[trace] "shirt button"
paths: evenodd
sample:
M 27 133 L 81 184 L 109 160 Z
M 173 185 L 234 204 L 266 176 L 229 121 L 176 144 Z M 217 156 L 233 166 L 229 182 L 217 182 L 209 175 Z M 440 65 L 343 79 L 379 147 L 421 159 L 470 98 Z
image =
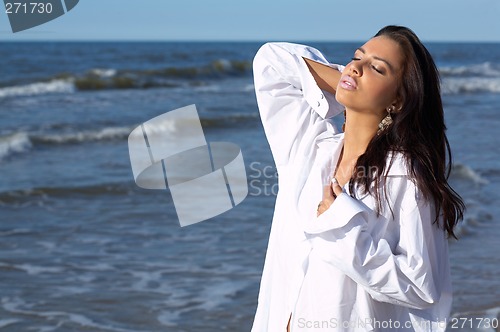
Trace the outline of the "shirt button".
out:
M 317 105 L 319 108 L 320 106 L 320 102 L 318 100 Z
M 322 94 L 320 94 L 320 98 L 323 99 L 324 99 L 324 95 Z

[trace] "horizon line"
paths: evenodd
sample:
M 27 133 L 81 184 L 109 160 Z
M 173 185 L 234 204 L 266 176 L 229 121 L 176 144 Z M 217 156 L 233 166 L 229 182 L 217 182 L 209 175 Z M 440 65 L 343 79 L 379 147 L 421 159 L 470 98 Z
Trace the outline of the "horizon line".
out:
M 366 42 L 366 40 L 344 39 L 328 40 L 330 39 L 316 39 L 318 40 L 310 39 L 288 39 L 284 38 L 280 39 L 206 39 L 46 39 L 42 40 L 38 39 L 10 40 L 0 38 L 0 42 L 10 42 L 14 43 L 23 42 L 29 42 L 31 43 L 40 42 L 100 42 L 106 43 L 107 42 L 112 42 L 147 43 L 153 42 L 164 43 L 173 43 L 177 42 L 190 43 L 220 43 L 224 42 L 243 43 L 255 43 L 278 42 L 298 42 L 321 43 L 355 43 Z M 499 44 L 500 40 L 455 40 L 422 40 L 423 43 L 484 43 Z

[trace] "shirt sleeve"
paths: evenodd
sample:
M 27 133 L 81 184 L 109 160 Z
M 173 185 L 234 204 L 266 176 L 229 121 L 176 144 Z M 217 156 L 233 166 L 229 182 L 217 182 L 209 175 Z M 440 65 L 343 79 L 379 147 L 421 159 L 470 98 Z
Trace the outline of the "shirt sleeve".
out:
M 312 239 L 314 251 L 323 259 L 339 269 L 361 286 L 377 301 L 390 303 L 415 309 L 424 309 L 430 307 L 440 299 L 442 278 L 447 273 L 447 241 L 444 231 L 434 224 L 434 207 L 419 195 L 417 189 L 410 184 L 400 198 L 402 201 L 397 220 L 388 222 L 398 222 L 399 230 L 399 241 L 393 248 L 384 237 L 375 239 L 369 229 L 377 226 L 377 215 L 360 202 L 344 193 L 340 201 L 333 203 L 328 214 L 324 213 L 326 218 L 333 218 L 339 222 L 338 227 L 316 234 Z
M 344 108 L 335 100 L 335 96 L 319 88 L 308 68 L 303 57 L 328 65 L 342 71 L 342 66 L 330 64 L 318 50 L 305 45 L 286 43 L 267 43 L 260 48 L 254 59 L 253 65 L 256 96 L 263 125 L 277 167 L 288 164 L 300 149 L 302 144 L 306 145 L 311 139 L 303 140 L 308 134 L 314 136 L 315 127 L 319 127 L 322 120 L 329 118 L 342 112 Z M 330 123 L 333 133 L 337 132 L 336 128 Z

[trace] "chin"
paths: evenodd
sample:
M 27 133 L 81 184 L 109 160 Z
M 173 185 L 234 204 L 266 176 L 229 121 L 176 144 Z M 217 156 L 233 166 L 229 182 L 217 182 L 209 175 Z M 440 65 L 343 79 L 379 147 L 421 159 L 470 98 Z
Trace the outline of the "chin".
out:
M 347 107 L 351 106 L 352 103 L 348 100 L 352 98 L 350 98 L 346 96 L 345 95 L 343 92 L 341 92 L 338 90 L 335 96 L 337 102 L 345 107 Z

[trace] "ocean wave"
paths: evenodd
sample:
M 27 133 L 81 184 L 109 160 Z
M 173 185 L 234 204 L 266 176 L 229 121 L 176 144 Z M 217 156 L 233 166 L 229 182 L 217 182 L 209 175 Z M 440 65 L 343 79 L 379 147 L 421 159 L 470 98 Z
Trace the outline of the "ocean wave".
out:
M 64 187 L 41 187 L 26 189 L 20 189 L 0 192 L 0 205 L 24 206 L 27 202 L 34 201 L 45 200 L 48 198 L 64 198 L 78 196 L 86 196 L 95 197 L 101 195 L 114 195 L 119 196 L 132 194 L 135 187 L 128 183 L 103 183 L 99 184 L 86 186 Z
M 257 112 L 255 113 L 232 113 L 225 115 L 214 117 L 202 117 L 200 120 L 203 127 L 231 127 L 240 126 L 246 123 L 260 122 L 260 118 Z
M 34 145 L 40 144 L 51 145 L 74 144 L 98 141 L 117 140 L 121 140 L 126 139 L 135 126 L 124 126 L 122 127 L 106 127 L 101 129 L 89 130 L 84 130 L 72 132 L 52 133 L 31 133 L 22 131 L 0 136 L 0 160 L 13 155 L 22 153 L 31 150 Z
M 500 93 L 500 65 L 489 62 L 482 63 L 464 66 L 450 67 L 440 67 L 439 70 L 442 77 L 442 91 L 446 94 L 471 93 L 477 92 L 496 93 Z
M 0 98 L 12 97 L 21 96 L 28 96 L 45 94 L 60 93 L 71 93 L 75 91 L 75 87 L 73 81 L 70 79 L 51 79 L 44 82 L 36 82 L 24 85 L 11 86 L 5 87 L 0 88 Z
M 25 236 L 27 235 L 31 235 L 35 232 L 33 230 L 24 228 L 17 228 L 19 229 L 15 229 L 4 231 L 0 231 L 0 237 L 3 236 L 21 235 Z
M 230 76 L 240 76 L 249 73 L 251 68 L 251 63 L 247 61 L 220 59 L 214 61 L 207 65 L 202 66 L 180 67 L 173 67 L 145 70 L 122 70 L 118 71 L 111 69 L 107 69 L 92 70 L 82 77 L 76 77 L 74 82 L 77 89 L 83 90 L 122 89 L 134 89 L 161 87 L 176 87 L 180 85 L 179 80 L 188 79 L 188 80 L 211 79 L 215 79 Z
M 65 132 L 52 134 L 34 134 L 29 137 L 33 144 L 60 145 L 61 144 L 76 144 L 97 141 L 120 140 L 127 139 L 132 130 L 138 126 L 139 124 L 131 126 L 107 127 L 99 129 L 87 130 L 83 130 L 72 132 Z M 224 127 L 238 125 L 248 122 L 254 121 L 258 121 L 258 114 L 232 114 L 227 116 L 201 118 L 200 120 L 203 127 Z M 166 125 L 162 130 L 175 130 L 174 126 L 170 127 Z
M 455 163 L 452 167 L 451 178 L 465 180 L 470 181 L 477 185 L 484 185 L 489 183 L 489 181 L 481 176 L 480 174 L 475 171 L 470 167 L 464 164 L 459 163 Z
M 28 135 L 28 133 L 24 132 L 18 132 L 10 134 L 4 136 L 0 136 L 0 160 L 12 154 L 20 153 L 24 152 L 28 150 L 32 147 L 32 143 Z
M 500 67 L 498 64 L 494 64 L 490 62 L 485 62 L 483 63 L 470 65 L 466 66 L 450 67 L 440 67 L 439 70 L 441 76 L 446 77 L 452 76 L 467 77 L 471 76 L 490 77 L 500 77 Z
M 92 75 L 104 78 L 109 78 L 115 76 L 117 72 L 118 71 L 114 69 L 98 68 L 94 68 L 96 69 L 91 69 L 89 72 L 90 75 Z
M 83 74 L 67 73 L 62 73 L 37 82 L 21 85 L 7 86 L 0 88 L 0 98 L 55 93 L 71 93 L 77 91 L 122 89 L 142 89 L 164 87 L 170 88 L 184 86 L 203 86 L 203 79 L 218 79 L 233 76 L 243 76 L 249 74 L 252 66 L 250 61 L 219 59 L 202 66 L 170 67 L 144 70 L 126 69 L 119 70 L 112 68 L 93 68 Z
M 6 269 L 13 270 L 11 269 L 19 270 L 23 271 L 30 275 L 37 275 L 47 273 L 60 273 L 65 271 L 62 267 L 55 267 L 39 266 L 31 264 L 11 264 L 0 262 L 0 267 L 4 269 Z
M 133 195 L 136 188 L 130 183 L 105 183 L 85 186 L 63 187 L 39 187 L 27 189 L 17 189 L 0 192 L 0 206 L 7 206 L 11 208 L 25 208 L 33 206 L 50 208 L 53 199 L 62 199 L 78 197 L 86 197 L 90 199 L 94 199 L 99 196 L 103 197 L 116 196 L 124 196 Z M 9 235 L 0 233 L 0 236 Z
M 443 79 L 442 86 L 442 92 L 445 94 L 474 93 L 478 92 L 495 93 L 500 93 L 500 77 L 470 77 L 468 78 L 447 78 Z
M 466 201 L 467 209 L 465 212 L 464 219 L 459 223 L 455 226 L 454 232 L 459 239 L 463 237 L 471 234 L 475 234 L 479 226 L 484 223 L 492 220 L 493 216 L 488 212 L 483 209 L 480 204 L 470 201 Z
M 34 132 L 17 132 L 8 134 L 0 137 L 0 160 L 11 155 L 28 151 L 38 144 L 52 145 L 78 144 L 101 141 L 126 140 L 129 135 L 139 124 L 129 126 L 123 126 L 107 127 L 96 129 L 72 130 L 63 125 L 63 130 L 59 132 L 50 132 L 46 133 Z M 206 117 L 202 117 L 200 120 L 203 127 L 211 127 L 215 128 L 239 126 L 256 121 L 260 121 L 257 113 L 232 113 L 229 115 L 225 115 Z M 165 126 L 164 130 L 175 130 L 174 126 L 170 127 Z M 52 129 L 59 126 L 53 125 Z
M 91 130 L 86 130 L 67 133 L 49 134 L 35 134 L 31 136 L 31 141 L 36 144 L 38 143 L 47 144 L 70 144 L 87 142 L 120 139 L 125 139 L 135 127 L 131 127 L 125 126 L 123 127 L 106 127 L 101 129 Z
M 93 68 L 82 74 L 72 73 L 61 73 L 29 84 L 8 86 L 8 82 L 3 82 L 4 87 L 0 88 L 0 98 L 58 93 L 72 93 L 77 91 L 123 89 L 170 88 L 188 86 L 205 86 L 203 79 L 217 79 L 232 76 L 243 76 L 251 73 L 251 61 L 241 60 L 218 59 L 205 65 L 178 67 L 167 67 L 147 70 L 104 68 Z M 483 92 L 500 93 L 500 65 L 488 62 L 477 64 L 453 67 L 449 66 L 440 67 L 439 70 L 443 78 L 443 92 L 449 94 L 468 92 Z M 251 90 L 250 84 L 247 88 Z

